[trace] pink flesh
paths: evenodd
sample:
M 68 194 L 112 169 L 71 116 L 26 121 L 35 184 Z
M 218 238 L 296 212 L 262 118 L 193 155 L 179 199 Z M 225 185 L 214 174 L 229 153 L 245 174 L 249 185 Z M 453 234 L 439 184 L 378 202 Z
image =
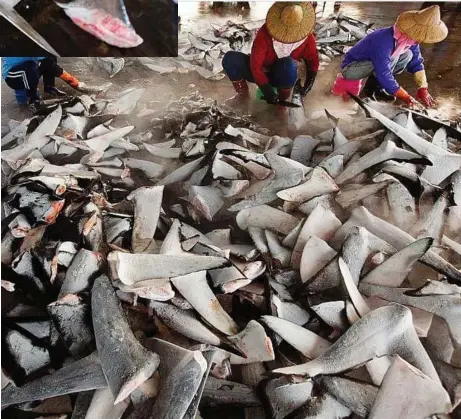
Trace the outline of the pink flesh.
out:
M 92 10 L 80 8 L 70 8 L 65 10 L 66 13 L 77 26 L 107 43 L 122 48 L 129 48 L 139 46 L 144 40 L 137 35 L 134 29 L 126 25 L 119 19 L 99 9 Z
M 47 212 L 45 213 L 43 217 L 43 221 L 48 224 L 54 223 L 55 220 L 59 214 L 64 205 L 65 201 L 66 200 L 63 200 L 59 201 L 54 201 L 51 205 Z

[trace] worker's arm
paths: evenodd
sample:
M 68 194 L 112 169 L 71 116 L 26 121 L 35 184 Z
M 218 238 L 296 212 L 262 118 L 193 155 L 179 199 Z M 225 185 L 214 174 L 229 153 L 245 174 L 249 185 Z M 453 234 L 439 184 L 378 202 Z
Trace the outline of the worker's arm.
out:
M 79 80 L 76 77 L 69 73 L 64 70 L 60 76 L 60 78 L 72 87 L 74 88 L 78 88 L 80 84 Z
M 411 51 L 413 55 L 412 58 L 407 67 L 407 71 L 411 74 L 415 75 L 414 74 L 420 71 L 424 71 L 424 66 L 423 64 L 424 60 L 421 54 L 420 47 L 418 44 L 411 47 L 410 48 Z
M 80 83 L 76 77 L 71 74 L 67 72 L 58 64 L 57 57 L 52 56 L 50 57 L 37 57 L 42 61 L 41 65 L 46 66 L 46 70 L 54 75 L 54 77 L 58 77 L 74 88 L 78 88 Z
M 299 92 L 303 98 L 312 88 L 316 78 L 319 66 L 319 58 L 314 35 L 310 34 L 308 38 L 301 57 L 305 64 L 305 82 L 302 86 L 299 78 L 297 82 L 295 88 L 295 92 Z
M 385 45 L 377 45 L 373 50 L 371 54 L 371 59 L 379 85 L 388 93 L 403 101 L 408 105 L 411 106 L 415 104 L 416 100 L 403 89 L 398 83 L 392 73 L 391 66 L 391 61 L 392 49 Z
M 407 67 L 408 72 L 413 75 L 418 88 L 416 98 L 427 107 L 432 107 L 435 105 L 435 101 L 429 93 L 428 90 L 428 85 L 426 73 L 423 64 L 424 60 L 421 54 L 420 47 L 419 45 L 415 45 L 410 48 L 413 54 L 412 60 L 410 62 Z
M 277 96 L 269 82 L 269 80 L 264 70 L 264 61 L 268 50 L 272 42 L 269 34 L 264 24 L 258 32 L 253 43 L 250 58 L 250 66 L 255 82 L 259 87 L 263 93 L 265 100 L 270 103 L 275 103 L 277 100 Z

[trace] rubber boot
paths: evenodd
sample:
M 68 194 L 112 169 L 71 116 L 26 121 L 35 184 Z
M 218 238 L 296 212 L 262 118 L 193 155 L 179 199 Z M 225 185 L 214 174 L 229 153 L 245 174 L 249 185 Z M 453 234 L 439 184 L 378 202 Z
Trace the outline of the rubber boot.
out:
M 238 81 L 232 81 L 233 86 L 237 94 L 230 98 L 225 101 L 225 103 L 228 107 L 237 106 L 247 103 L 249 96 L 249 89 L 246 80 L 243 79 Z
M 73 88 L 78 88 L 80 83 L 78 79 L 76 77 L 65 71 L 63 71 L 63 74 L 59 77 Z
M 44 88 L 44 92 L 52 96 L 57 97 L 62 97 L 67 96 L 65 92 L 60 90 L 57 88 L 53 86 L 45 86 Z
M 368 97 L 372 98 L 377 101 L 393 102 L 395 99 L 395 97 L 386 93 L 380 86 L 378 81 L 374 75 L 368 77 L 363 89 L 363 93 Z

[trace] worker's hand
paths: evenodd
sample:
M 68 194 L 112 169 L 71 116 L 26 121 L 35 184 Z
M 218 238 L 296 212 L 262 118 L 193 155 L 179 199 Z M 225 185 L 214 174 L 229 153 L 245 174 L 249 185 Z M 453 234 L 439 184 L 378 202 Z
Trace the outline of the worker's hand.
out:
M 432 96 L 429 93 L 427 88 L 425 87 L 421 87 L 423 88 L 419 88 L 416 95 L 416 99 L 420 101 L 424 106 L 430 108 L 434 107 L 436 103 Z
M 293 91 L 291 102 L 294 104 L 299 106 L 300 107 L 304 106 L 303 99 L 303 98 L 299 92 L 297 92 Z
M 303 97 L 306 95 L 304 86 L 301 83 L 301 79 L 298 79 L 293 89 L 293 95 L 298 95 L 302 97 Z
M 414 98 L 409 94 L 404 89 L 400 87 L 394 94 L 395 97 L 401 100 L 407 104 L 410 108 L 416 108 L 420 107 L 420 106 L 416 99 Z
M 62 75 L 59 77 L 73 88 L 78 88 L 80 83 L 78 79 L 76 77 L 69 73 L 65 71 L 63 71 Z
M 298 79 L 294 87 L 294 93 L 298 93 L 304 98 L 307 94 L 312 88 L 316 77 L 317 76 L 317 72 L 309 69 L 306 67 L 306 69 L 305 82 L 303 86 L 301 83 L 301 79 Z M 306 62 L 306 66 L 309 65 Z
M 261 86 L 260 87 L 260 88 L 267 103 L 274 104 L 278 103 L 278 97 L 277 95 L 270 84 L 266 84 Z

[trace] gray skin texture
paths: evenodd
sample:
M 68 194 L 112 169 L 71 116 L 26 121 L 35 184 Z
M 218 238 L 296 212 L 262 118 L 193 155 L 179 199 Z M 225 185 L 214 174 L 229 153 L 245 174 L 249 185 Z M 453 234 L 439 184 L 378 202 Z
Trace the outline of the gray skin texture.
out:
M 96 351 L 89 356 L 64 367 L 51 374 L 45 376 L 26 384 L 18 389 L 11 384 L 2 391 L 2 407 L 25 402 L 44 399 L 67 394 L 107 387 L 107 383 Z
M 143 382 L 152 376 L 159 364 L 159 359 L 158 355 L 145 349 L 136 339 L 128 323 L 112 284 L 107 276 L 100 276 L 95 282 L 93 287 L 91 304 L 92 308 L 93 325 L 96 339 L 96 344 L 104 373 L 114 396 L 116 403 L 124 399 Z

